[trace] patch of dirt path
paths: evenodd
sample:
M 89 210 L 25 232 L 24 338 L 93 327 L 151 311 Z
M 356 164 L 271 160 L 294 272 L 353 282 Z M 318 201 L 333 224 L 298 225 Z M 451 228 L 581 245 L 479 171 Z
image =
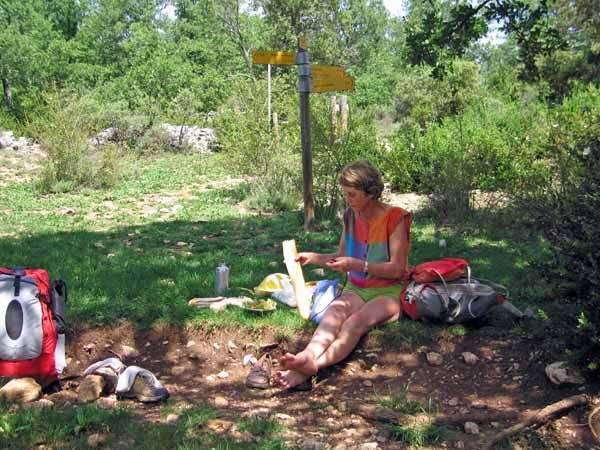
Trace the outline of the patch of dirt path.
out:
M 244 355 L 252 353 L 258 356 L 260 345 L 275 343 L 267 331 L 260 338 L 238 331 L 207 333 L 167 327 L 146 332 L 136 332 L 131 324 L 123 324 L 116 327 L 82 329 L 72 333 L 68 344 L 69 368 L 63 376 L 71 380 L 62 384 L 66 390 L 76 390 L 80 373 L 91 363 L 119 354 L 120 345 L 125 344 L 137 350 L 137 355 L 123 359 L 128 366 L 134 364 L 151 370 L 172 394 L 168 404 L 180 408 L 207 404 L 218 410 L 223 423 L 234 423 L 243 417 L 258 415 L 275 417 L 287 426 L 286 438 L 291 444 L 302 445 L 309 441 L 325 444 L 334 449 L 376 448 L 384 450 L 406 448 L 387 434 L 385 423 L 357 414 L 357 405 L 375 405 L 392 394 L 405 392 L 408 399 L 420 402 L 429 413 L 420 417 L 435 417 L 435 423 L 451 425 L 443 441 L 423 448 L 430 449 L 454 448 L 479 449 L 485 435 L 491 435 L 514 424 L 520 414 L 537 409 L 579 392 L 576 388 L 559 388 L 551 384 L 544 375 L 545 361 L 539 343 L 523 339 L 501 339 L 489 340 L 479 337 L 455 337 L 438 341 L 415 351 L 403 346 L 383 348 L 368 336 L 345 362 L 323 372 L 311 392 L 286 391 L 276 386 L 265 390 L 248 389 L 244 384 L 249 370 L 242 362 Z M 580 408 L 535 432 L 525 432 L 520 439 L 542 441 L 545 446 L 519 447 L 558 450 L 599 448 L 585 425 L 587 410 Z M 146 405 L 126 400 L 127 405 L 149 421 L 163 422 L 167 419 L 160 414 L 161 405 Z M 275 360 L 285 351 L 297 351 L 310 335 L 304 335 L 294 345 L 279 344 L 268 350 Z M 427 362 L 426 353 L 434 351 L 442 355 L 443 364 L 435 366 Z M 463 433 L 465 421 L 475 421 L 481 432 L 477 435 Z M 462 352 L 471 352 L 480 359 L 473 365 L 465 364 Z

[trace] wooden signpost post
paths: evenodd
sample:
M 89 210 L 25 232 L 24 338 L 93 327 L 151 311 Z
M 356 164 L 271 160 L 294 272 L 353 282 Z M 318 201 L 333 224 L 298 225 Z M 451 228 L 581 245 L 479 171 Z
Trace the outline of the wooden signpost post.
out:
M 298 38 L 297 53 L 282 51 L 255 51 L 252 55 L 253 64 L 268 64 L 268 104 L 269 126 L 271 122 L 270 64 L 287 65 L 298 65 L 298 85 L 301 131 L 302 153 L 304 200 L 304 229 L 308 231 L 314 229 L 314 203 L 313 188 L 312 155 L 310 135 L 310 106 L 309 93 L 315 93 L 330 92 L 342 90 L 352 90 L 354 86 L 354 78 L 346 74 L 344 68 L 332 66 L 310 66 L 307 41 L 302 38 Z

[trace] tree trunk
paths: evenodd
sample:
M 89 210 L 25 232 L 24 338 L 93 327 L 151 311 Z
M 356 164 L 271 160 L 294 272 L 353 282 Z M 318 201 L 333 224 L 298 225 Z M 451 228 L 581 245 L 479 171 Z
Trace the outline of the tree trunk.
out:
M 12 89 L 11 84 L 9 80 L 6 76 L 3 76 L 2 79 L 3 88 L 4 96 L 4 102 L 8 109 L 12 109 L 13 105 L 12 93 Z

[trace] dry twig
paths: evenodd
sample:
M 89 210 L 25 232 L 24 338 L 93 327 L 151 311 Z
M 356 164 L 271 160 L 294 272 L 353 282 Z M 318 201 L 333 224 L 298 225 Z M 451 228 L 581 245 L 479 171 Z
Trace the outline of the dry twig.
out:
M 482 450 L 489 450 L 497 443 L 531 426 L 539 426 L 575 407 L 588 404 L 590 399 L 584 394 L 580 394 L 563 399 L 531 413 L 527 414 L 523 420 L 491 437 L 486 439 L 486 443 L 482 446 Z

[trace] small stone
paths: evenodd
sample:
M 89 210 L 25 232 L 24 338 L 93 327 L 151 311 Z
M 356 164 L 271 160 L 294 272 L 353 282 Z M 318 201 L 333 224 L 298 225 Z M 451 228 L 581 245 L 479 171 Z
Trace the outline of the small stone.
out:
M 91 343 L 83 346 L 83 350 L 87 352 L 88 353 L 90 353 L 95 349 L 96 345 L 97 344 Z
M 42 387 L 32 378 L 27 377 L 25 378 L 17 378 L 11 380 L 0 389 L 0 397 L 10 402 L 19 402 L 23 403 L 35 401 L 42 395 Z
M 373 386 L 373 382 L 369 380 L 365 380 L 363 383 L 363 385 L 369 387 Z
M 87 375 L 83 380 L 79 386 L 78 391 L 78 400 L 83 403 L 90 402 L 97 400 L 100 396 L 105 386 L 106 382 L 102 376 L 98 375 Z
M 458 449 L 464 449 L 465 447 L 465 443 L 462 441 L 457 441 L 455 444 L 455 448 Z
M 495 421 L 494 421 L 490 423 L 491 427 L 496 429 L 500 427 L 501 424 L 499 422 Z
M 44 409 L 53 407 L 55 404 L 51 400 L 45 399 L 44 400 L 43 398 L 31 403 L 30 406 L 36 409 Z
M 194 344 L 192 345 L 187 347 L 187 354 L 188 358 L 193 360 L 196 359 L 202 359 L 202 349 L 200 345 Z
M 221 396 L 216 396 L 213 400 L 214 407 L 225 408 L 229 406 L 229 401 L 225 398 Z
M 175 367 L 171 368 L 171 374 L 174 376 L 180 376 L 184 374 L 186 370 L 187 369 L 183 366 L 173 366 Z
M 454 397 L 448 401 L 448 405 L 453 407 L 458 405 L 459 403 L 459 402 L 458 398 Z
M 300 446 L 300 450 L 326 450 L 327 448 L 327 444 L 319 441 L 308 439 L 307 439 L 302 442 Z
M 63 407 L 65 406 L 69 406 L 73 404 L 77 401 L 77 394 L 72 391 L 63 390 L 55 393 L 48 396 L 48 399 L 52 401 L 56 405 Z
M 568 366 L 568 364 L 564 361 L 559 361 L 545 366 L 545 373 L 552 383 L 557 385 L 564 384 L 583 384 L 584 380 L 581 374 L 576 368 Z
M 278 420 L 285 421 L 289 421 L 293 419 L 292 417 L 286 414 L 281 413 L 277 413 L 275 416 Z
M 378 435 L 375 437 L 378 442 L 383 443 L 387 442 L 388 440 L 385 436 L 381 435 Z
M 87 443 L 89 447 L 95 448 L 102 444 L 106 439 L 105 437 L 98 434 L 99 433 L 95 433 L 90 435 L 87 439 Z
M 218 419 L 211 419 L 206 422 L 206 427 L 213 432 L 218 433 L 222 433 L 227 431 L 233 427 L 234 423 L 230 421 L 226 420 Z
M 226 371 L 222 371 L 217 374 L 217 378 L 224 379 L 229 377 L 229 373 Z
M 258 407 L 260 408 L 255 408 L 247 411 L 242 414 L 242 417 L 247 418 L 267 418 L 271 416 L 272 412 L 269 408 Z
M 257 360 L 255 356 L 251 354 L 248 354 L 244 356 L 242 361 L 244 366 L 252 365 L 252 366 L 256 364 L 257 362 Z
M 171 413 L 170 415 L 169 413 L 165 419 L 165 423 L 170 424 L 172 424 L 178 421 L 180 416 L 177 414 L 175 414 Z
M 470 434 L 479 434 L 479 429 L 477 424 L 473 422 L 466 422 L 464 425 L 464 427 L 465 433 Z
M 479 361 L 479 357 L 476 355 L 470 352 L 462 352 L 462 357 L 464 361 L 467 365 L 474 365 Z
M 131 359 L 135 358 L 140 355 L 139 354 L 138 350 L 130 346 L 122 344 L 120 347 L 120 352 L 119 352 L 122 359 Z
M 115 394 L 113 394 L 106 397 L 101 397 L 96 400 L 95 404 L 99 407 L 103 409 L 112 409 L 116 407 L 117 405 L 117 399 Z
M 379 448 L 379 444 L 376 442 L 370 442 L 361 444 L 360 443 L 359 450 L 376 450 Z
M 438 366 L 443 364 L 443 358 L 441 354 L 434 352 L 427 352 L 426 356 L 428 363 L 434 366 Z
M 189 348 L 195 345 L 196 344 L 195 341 L 191 340 L 186 343 L 186 348 Z

